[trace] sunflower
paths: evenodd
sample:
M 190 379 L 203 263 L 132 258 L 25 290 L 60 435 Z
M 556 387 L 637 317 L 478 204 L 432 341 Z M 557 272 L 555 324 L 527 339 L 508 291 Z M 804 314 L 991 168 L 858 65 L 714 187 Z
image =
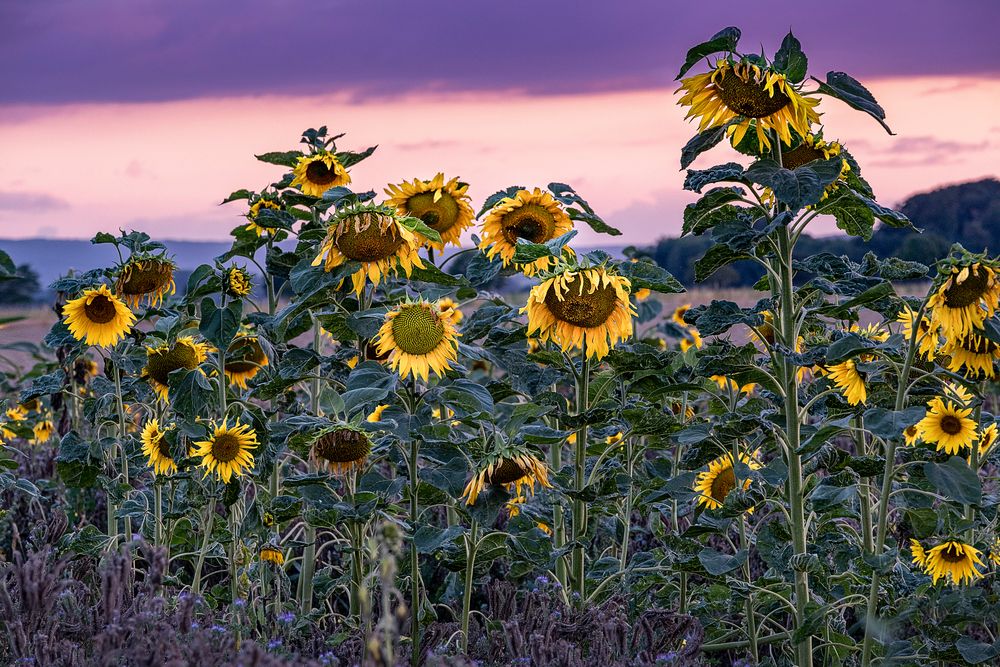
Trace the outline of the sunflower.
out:
M 914 565 L 922 568 L 926 565 L 927 559 L 927 553 L 919 542 L 915 539 L 911 538 L 910 541 L 911 561 Z
M 700 334 L 696 328 L 692 326 L 684 326 L 684 336 L 679 342 L 679 347 L 682 352 L 686 352 L 693 347 L 696 349 L 701 349 L 703 345 L 703 340 Z
M 285 560 L 284 555 L 281 549 L 270 544 L 266 544 L 259 550 L 259 560 L 263 563 L 271 563 L 279 567 L 283 566 Z
M 18 405 L 5 411 L 6 416 L 9 420 L 17 422 L 25 420 L 28 412 L 23 405 Z
M 685 327 L 689 326 L 684 319 L 684 315 L 691 309 L 692 305 L 688 303 L 677 307 L 673 312 L 671 316 L 671 320 L 680 326 Z
M 383 324 L 374 340 L 379 356 L 388 354 L 386 362 L 404 378 L 410 376 L 427 381 L 431 371 L 441 377 L 450 367 L 452 362 L 457 360 L 458 343 L 457 339 L 461 334 L 457 333 L 451 316 L 441 312 L 435 305 L 424 301 L 403 303 L 387 313 Z
M 64 322 L 76 340 L 85 340 L 88 345 L 111 346 L 123 339 L 136 321 L 136 317 L 124 302 L 110 292 L 107 286 L 103 284 L 98 287 L 84 290 L 81 296 L 66 303 L 63 308 Z
M 941 347 L 941 353 L 949 356 L 948 369 L 953 372 L 962 372 L 966 377 L 979 379 L 986 378 L 991 379 L 996 376 L 995 361 L 1000 358 L 1000 345 L 988 339 L 980 329 L 974 329 L 961 338 L 951 338 Z
M 748 396 L 754 392 L 757 387 L 756 383 L 750 383 L 740 386 L 736 381 L 731 379 L 724 375 L 712 375 L 709 379 L 713 381 L 721 390 L 742 393 Z
M 366 420 L 371 423 L 375 423 L 381 421 L 382 416 L 385 410 L 389 408 L 389 404 L 380 404 L 367 416 Z
M 153 468 L 154 474 L 159 475 L 168 475 L 177 471 L 177 465 L 171 455 L 169 444 L 165 436 L 168 430 L 161 428 L 158 420 L 154 418 L 147 422 L 141 433 L 142 450 L 148 461 L 148 465 Z
M 513 196 L 502 199 L 493 207 L 482 226 L 482 239 L 479 246 L 490 260 L 499 255 L 505 268 L 513 262 L 518 239 L 523 239 L 535 243 L 544 243 L 559 237 L 573 229 L 572 220 L 550 193 L 535 187 L 534 191 L 520 190 Z M 540 271 L 548 270 L 555 262 L 555 258 L 546 256 L 527 264 L 515 266 L 529 277 Z
M 564 270 L 532 288 L 525 307 L 520 310 L 528 315 L 528 337 L 537 332 L 537 337 L 543 342 L 551 340 L 559 345 L 564 353 L 572 349 L 584 349 L 589 357 L 600 359 L 606 356 L 614 345 L 632 336 L 633 330 L 632 317 L 637 313 L 629 298 L 631 284 L 628 279 L 611 273 L 603 266 L 598 267 Z
M 312 265 L 316 266 L 322 263 L 328 272 L 350 261 L 357 261 L 362 267 L 351 276 L 355 293 L 359 295 L 364 288 L 366 277 L 375 287 L 379 285 L 383 276 L 402 267 L 407 277 L 411 275 L 413 267 L 425 267 L 418 254 L 419 244 L 414 234 L 401 223 L 392 209 L 384 206 L 368 204 L 345 208 L 339 211 L 330 223 L 327 234 Z
M 732 454 L 728 453 L 710 462 L 707 470 L 699 473 L 694 483 L 693 490 L 699 494 L 697 504 L 704 505 L 706 509 L 713 510 L 722 507 L 726 497 L 737 485 Z M 740 454 L 740 461 L 752 470 L 757 470 L 762 467 L 757 459 L 758 454 L 755 452 L 751 454 L 745 453 Z M 752 481 L 748 478 L 743 481 L 743 490 L 748 489 Z
M 357 429 L 347 426 L 338 426 L 321 430 L 314 439 L 311 446 L 310 457 L 317 467 L 326 468 L 336 474 L 346 474 L 363 467 L 371 452 L 372 444 L 366 433 Z
M 971 447 L 977 437 L 977 426 L 975 421 L 969 417 L 973 409 L 959 407 L 952 401 L 946 401 L 941 398 L 935 398 L 928 402 L 929 409 L 924 418 L 916 424 L 919 436 L 924 442 L 935 444 L 938 451 L 942 451 L 950 455 L 954 455 L 964 448 Z
M 176 293 L 176 287 L 173 276 L 176 266 L 171 260 L 161 256 L 151 257 L 132 257 L 123 265 L 118 274 L 115 290 L 119 297 L 133 308 L 137 308 L 144 299 L 150 307 L 159 305 L 165 295 Z
M 252 450 L 258 446 L 257 435 L 249 425 L 237 422 L 232 428 L 226 422 L 213 425 L 212 435 L 206 440 L 195 442 L 191 456 L 201 456 L 206 478 L 210 473 L 216 473 L 224 483 L 228 484 L 233 476 L 240 477 L 255 464 Z
M 652 291 L 648 288 L 641 288 L 633 293 L 633 297 L 638 301 L 644 301 L 650 297 Z
M 836 141 L 826 141 L 821 137 L 808 132 L 798 146 L 782 153 L 782 167 L 792 170 L 817 160 L 828 160 L 841 156 L 844 147 Z M 841 170 L 838 178 L 826 186 L 820 201 L 827 199 L 838 187 L 839 183 L 846 178 L 851 169 L 850 164 L 847 159 L 841 158 Z
M 954 401 L 962 407 L 970 407 L 976 397 L 964 386 L 951 381 L 943 383 L 942 392 L 945 398 Z
M 441 236 L 440 242 L 422 238 L 424 244 L 442 251 L 446 244 L 460 245 L 460 238 L 463 231 L 471 226 L 475 216 L 467 194 L 468 184 L 460 183 L 457 177 L 445 182 L 443 173 L 439 173 L 429 181 L 423 181 L 415 178 L 412 183 L 405 181 L 399 185 L 391 184 L 385 191 L 389 198 L 385 203 L 396 208 L 400 215 L 418 218 Z
M 53 422 L 49 419 L 45 419 L 36 423 L 33 427 L 33 437 L 29 442 L 33 445 L 38 445 L 46 443 L 51 439 L 54 429 Z
M 96 376 L 99 371 L 99 367 L 97 363 L 88 357 L 82 356 L 76 359 L 73 366 L 74 370 L 73 375 L 76 382 L 85 383 L 91 378 Z
M 345 186 L 351 183 L 351 178 L 346 169 L 339 161 L 335 154 L 328 151 L 322 151 L 312 155 L 299 157 L 293 171 L 294 179 L 289 183 L 292 187 L 299 186 L 304 194 L 315 197 L 322 197 L 325 192 L 334 187 Z
M 264 351 L 257 336 L 241 332 L 236 337 L 228 348 L 224 368 L 225 374 L 229 382 L 243 390 L 247 390 L 247 382 L 255 377 L 262 367 L 268 366 L 269 362 L 267 355 Z
M 933 325 L 930 319 L 925 316 L 921 316 L 916 342 L 919 354 L 929 361 L 934 361 L 939 341 L 937 326 Z M 896 321 L 902 324 L 902 334 L 904 339 L 908 344 L 913 334 L 913 327 L 918 314 L 905 304 L 897 317 Z
M 927 551 L 924 567 L 926 573 L 932 577 L 932 583 L 936 584 L 939 579 L 945 578 L 956 584 L 961 584 L 966 581 L 970 583 L 984 575 L 976 566 L 984 566 L 979 550 L 970 545 L 953 540 L 949 540 Z
M 985 318 L 994 316 L 1000 304 L 1000 283 L 993 268 L 982 263 L 977 262 L 960 268 L 952 266 L 952 273 L 931 296 L 928 301 L 932 323 L 938 326 L 949 342 L 953 344 L 975 330 L 982 328 Z
M 854 359 L 849 359 L 844 362 L 826 367 L 825 372 L 836 387 L 845 397 L 850 405 L 864 404 L 867 399 L 867 394 L 864 377 L 858 371 Z
M 612 435 L 605 438 L 605 442 L 607 445 L 612 446 L 619 444 L 624 438 L 623 432 L 619 431 Z
M 979 453 L 980 461 L 984 461 L 997 441 L 998 433 L 998 428 L 995 422 L 980 430 L 979 437 Z
M 262 197 L 251 205 L 246 216 L 248 223 L 244 228 L 255 233 L 260 237 L 266 233 L 273 233 L 275 230 L 271 228 L 262 226 L 257 223 L 257 219 L 262 209 L 268 209 L 278 211 L 283 210 L 283 206 L 278 202 L 270 198 Z
M 728 124 L 727 131 L 733 145 L 739 144 L 752 125 L 755 130 L 761 152 L 772 148 L 768 131 L 774 130 L 782 142 L 790 146 L 792 142 L 791 129 L 801 136 L 808 136 L 811 125 L 819 122 L 819 115 L 814 108 L 818 103 L 817 99 L 804 96 L 784 75 L 769 67 L 741 61 L 734 63 L 727 59 L 719 59 L 711 71 L 683 79 L 677 92 L 685 91 L 678 104 L 690 107 L 685 118 L 700 117 L 699 132 Z
M 544 463 L 532 454 L 523 452 L 508 452 L 502 455 L 495 455 L 488 458 L 484 464 L 473 476 L 464 489 L 462 496 L 467 505 L 474 505 L 477 498 L 487 484 L 503 486 L 516 497 L 522 497 L 524 490 L 533 495 L 536 483 L 548 489 L 552 486 L 548 479 L 548 471 Z
M 147 361 L 142 375 L 150 384 L 159 398 L 168 401 L 169 377 L 171 372 L 181 369 L 194 370 L 202 363 L 206 361 L 208 353 L 211 349 L 207 344 L 195 341 L 191 336 L 184 336 L 177 339 L 173 345 L 164 344 L 156 347 L 147 347 Z
M 903 434 L 906 446 L 915 446 L 920 439 L 919 435 L 919 431 L 916 424 L 907 427 L 903 430 Z
M 244 297 L 248 295 L 252 292 L 253 286 L 251 277 L 248 271 L 241 267 L 229 267 L 224 273 L 223 277 L 224 289 L 227 295 L 235 297 Z
M 871 323 L 863 327 L 856 323 L 852 323 L 848 330 L 853 333 L 866 340 L 879 343 L 884 342 L 888 339 L 889 333 L 882 324 L 875 323 Z
M 458 303 L 454 300 L 448 297 L 443 297 L 436 302 L 438 309 L 445 315 L 451 317 L 454 324 L 457 325 L 461 322 L 464 317 L 464 315 L 460 309 Z
M 7 444 L 15 438 L 17 437 L 17 434 L 12 430 L 4 423 L 0 421 L 0 445 L 4 445 Z

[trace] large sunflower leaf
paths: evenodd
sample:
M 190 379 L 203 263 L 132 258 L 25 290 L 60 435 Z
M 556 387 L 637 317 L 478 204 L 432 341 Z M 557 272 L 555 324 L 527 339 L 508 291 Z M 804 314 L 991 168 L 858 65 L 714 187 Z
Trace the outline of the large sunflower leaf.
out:
M 717 224 L 733 218 L 739 209 L 733 205 L 725 206 L 731 202 L 739 200 L 745 193 L 744 189 L 734 186 L 713 188 L 696 202 L 686 206 L 683 215 L 682 235 L 692 234 L 699 235 L 710 229 Z
M 814 77 L 811 77 L 819 83 L 819 93 L 830 95 L 843 101 L 853 108 L 867 113 L 877 120 L 890 135 L 894 134 L 885 121 L 885 111 L 877 102 L 872 94 L 857 80 L 843 72 L 832 71 L 827 73 L 826 83 Z
M 700 154 L 709 150 L 721 142 L 726 135 L 726 131 L 730 125 L 738 121 L 732 120 L 722 125 L 708 129 L 697 134 L 686 143 L 681 152 L 680 165 L 682 169 L 688 168 Z
M 796 211 L 803 207 L 819 203 L 827 186 L 837 180 L 843 166 L 839 157 L 823 161 L 815 161 L 792 170 L 784 168 L 774 160 L 768 159 L 759 160 L 746 169 L 746 177 L 752 182 L 770 188 L 779 201 L 787 205 L 791 210 Z
M 779 49 L 776 53 L 774 59 L 774 66 L 786 75 L 787 79 L 793 83 L 799 83 L 804 80 L 807 72 L 807 59 L 801 48 L 799 40 L 790 31 L 783 40 Z
M 665 269 L 654 263 L 646 261 L 624 262 L 619 264 L 619 274 L 629 279 L 633 292 L 643 288 L 662 293 L 680 293 L 685 291 L 684 286 L 671 274 Z
M 940 494 L 950 499 L 963 504 L 979 505 L 982 500 L 982 484 L 976 472 L 971 469 L 963 457 L 953 456 L 943 463 L 926 462 L 924 466 L 924 472 L 930 482 Z
M 481 209 L 475 217 L 479 218 L 492 209 L 502 200 L 508 198 L 513 198 L 519 191 L 527 189 L 524 186 L 514 185 L 490 195 L 485 201 Z
M 260 161 L 276 165 L 290 167 L 294 167 L 298 159 L 304 155 L 301 151 L 286 151 L 282 152 L 269 152 L 254 156 Z
M 376 146 L 372 146 L 361 152 L 341 151 L 336 153 L 336 156 L 339 162 L 346 168 L 348 168 L 362 161 L 372 155 L 377 148 L 377 144 Z
M 744 167 L 738 163 L 730 162 L 721 165 L 717 165 L 705 170 L 688 170 L 683 186 L 684 189 L 700 193 L 703 187 L 712 183 L 727 182 L 748 183 L 744 175 Z
M 594 231 L 615 236 L 621 235 L 621 231 L 609 225 L 595 213 L 586 200 L 579 196 L 571 186 L 561 183 L 549 183 L 548 188 L 555 198 L 564 205 L 569 216 L 572 220 L 586 222 Z
M 201 301 L 201 312 L 202 318 L 198 328 L 204 338 L 220 349 L 226 349 L 239 329 L 243 307 L 242 301 L 234 301 L 228 304 L 223 308 L 219 308 L 212 298 L 206 297 Z
M 859 192 L 854 192 L 855 196 L 871 210 L 875 217 L 882 222 L 892 227 L 912 229 L 919 232 L 923 230 L 915 228 L 909 219 L 903 214 L 880 205 L 872 199 Z
M 695 281 L 702 282 L 706 280 L 718 270 L 725 266 L 737 261 L 752 259 L 749 254 L 742 252 L 737 252 L 722 244 L 711 246 L 700 259 L 695 262 Z
M 867 242 L 871 239 L 875 219 L 871 209 L 853 195 L 849 189 L 841 187 L 821 208 L 821 213 L 833 215 L 836 221 L 837 227 L 852 236 L 860 237 Z
M 675 80 L 680 79 L 701 59 L 711 54 L 724 51 L 730 52 L 735 50 L 742 33 L 739 28 L 730 26 L 725 28 L 714 35 L 707 41 L 698 44 L 688 50 L 685 60 Z

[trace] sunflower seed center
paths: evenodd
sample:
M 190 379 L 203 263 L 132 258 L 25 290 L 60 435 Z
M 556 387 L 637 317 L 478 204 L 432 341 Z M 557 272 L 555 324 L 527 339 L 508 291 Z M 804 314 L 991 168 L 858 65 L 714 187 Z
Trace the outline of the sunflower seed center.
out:
M 157 438 L 156 445 L 159 455 L 168 459 L 172 459 L 169 444 L 164 434 L 161 433 Z
M 198 365 L 198 356 L 195 349 L 187 343 L 179 341 L 172 347 L 165 350 L 153 350 L 149 352 L 147 360 L 146 373 L 149 377 L 164 385 L 168 385 L 169 373 L 182 368 L 192 370 Z
M 211 450 L 212 456 L 217 460 L 221 462 L 226 463 L 233 461 L 241 451 L 241 446 L 240 439 L 231 433 L 228 432 L 217 435 L 213 440 Z
M 804 143 L 792 150 L 782 154 L 782 166 L 787 169 L 794 169 L 814 161 L 824 159 L 824 155 L 822 151 Z
M 963 308 L 977 302 L 986 292 L 989 276 L 985 270 L 971 270 L 966 280 L 959 284 L 953 280 L 951 286 L 945 290 L 944 294 L 946 306 L 950 308 Z
M 950 563 L 959 563 L 967 560 L 964 550 L 958 545 L 949 543 L 944 549 L 939 552 L 941 559 Z
M 590 328 L 599 326 L 605 323 L 613 312 L 618 299 L 617 293 L 613 286 L 607 285 L 600 286 L 592 292 L 588 292 L 586 287 L 581 291 L 582 278 L 578 275 L 569 280 L 560 298 L 555 289 L 550 288 L 545 297 L 545 305 L 558 319 L 576 326 Z
M 306 176 L 309 181 L 318 185 L 328 185 L 336 181 L 338 176 L 335 168 L 327 167 L 325 163 L 319 159 L 310 163 L 306 169 Z
M 518 237 L 534 243 L 541 243 L 552 239 L 555 227 L 555 220 L 551 213 L 543 207 L 535 204 L 529 204 L 518 208 L 505 215 L 502 223 L 504 236 L 509 243 L 516 244 Z
M 370 442 L 364 434 L 350 429 L 339 429 L 327 433 L 318 438 L 314 444 L 314 454 L 316 458 L 335 463 L 347 463 L 364 459 L 370 452 Z
M 746 81 L 732 71 L 728 71 L 716 84 L 719 92 L 719 96 L 728 107 L 739 115 L 749 118 L 763 118 L 779 111 L 791 103 L 791 99 L 787 95 L 777 88 L 773 88 L 773 95 L 766 91 L 764 82 L 756 80 L 751 74 Z
M 337 238 L 336 245 L 340 252 L 350 260 L 365 262 L 371 262 L 389 258 L 403 243 L 403 237 L 396 232 L 395 224 L 391 223 L 384 228 L 380 223 L 384 222 L 384 216 L 375 215 L 371 216 L 360 216 L 346 220 L 344 230 Z
M 411 215 L 419 218 L 430 227 L 439 233 L 446 231 L 455 225 L 459 217 L 459 207 L 457 202 L 450 194 L 443 192 L 438 200 L 434 202 L 434 192 L 425 192 L 413 196 L 407 201 L 406 206 Z
M 942 431 L 949 435 L 954 435 L 959 434 L 962 430 L 962 423 L 957 417 L 950 415 L 945 415 L 940 422 L 940 426 Z
M 718 473 L 712 481 L 710 494 L 713 499 L 721 503 L 726 497 L 736 486 L 736 480 L 734 470 L 732 466 L 728 466 Z
M 392 319 L 392 334 L 398 348 L 406 353 L 414 355 L 422 355 L 427 354 L 434 350 L 444 338 L 444 326 L 440 317 L 429 309 L 421 305 L 403 306 L 400 312 Z
M 526 476 L 526 471 L 522 468 L 520 464 L 510 459 L 505 458 L 501 460 L 500 465 L 495 467 L 493 471 L 489 476 L 487 480 L 490 484 L 511 484 Z
M 129 265 L 124 271 L 117 287 L 120 293 L 130 295 L 140 295 L 156 293 L 167 288 L 173 276 L 173 270 L 169 264 L 157 262 L 151 262 L 144 265 L 137 264 Z
M 104 324 L 110 322 L 115 319 L 117 312 L 115 305 L 107 296 L 101 295 L 96 295 L 84 304 L 84 311 L 89 321 L 98 324 Z

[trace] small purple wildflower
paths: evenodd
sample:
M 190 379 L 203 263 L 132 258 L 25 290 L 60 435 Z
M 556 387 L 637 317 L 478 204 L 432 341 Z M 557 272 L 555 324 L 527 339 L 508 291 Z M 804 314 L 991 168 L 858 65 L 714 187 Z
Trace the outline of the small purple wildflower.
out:
M 288 611 L 280 613 L 277 617 L 278 622 L 288 624 L 294 622 L 295 618 L 294 613 Z

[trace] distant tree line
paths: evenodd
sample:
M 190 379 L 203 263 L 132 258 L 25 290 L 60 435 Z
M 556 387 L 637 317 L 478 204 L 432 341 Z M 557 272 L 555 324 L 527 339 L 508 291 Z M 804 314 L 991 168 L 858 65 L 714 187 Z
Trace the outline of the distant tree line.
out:
M 30 304 L 39 300 L 42 292 L 38 273 L 30 266 L 26 264 L 17 265 L 17 278 L 0 282 L 0 307 L 7 306 L 13 306 Z

